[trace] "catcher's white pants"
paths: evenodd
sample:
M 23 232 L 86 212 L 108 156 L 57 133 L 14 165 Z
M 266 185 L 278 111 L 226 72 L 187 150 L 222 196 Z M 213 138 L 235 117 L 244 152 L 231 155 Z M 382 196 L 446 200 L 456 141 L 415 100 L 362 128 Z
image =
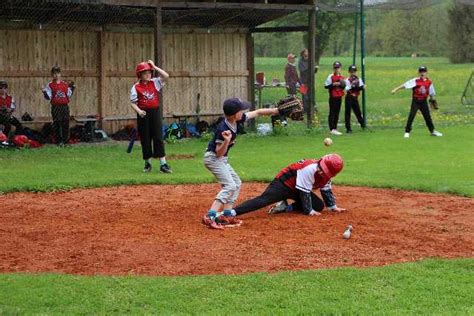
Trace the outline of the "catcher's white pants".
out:
M 240 178 L 229 163 L 227 157 L 217 157 L 214 152 L 206 152 L 204 156 L 204 163 L 206 167 L 216 178 L 222 187 L 221 191 L 217 195 L 215 199 L 218 200 L 224 204 L 233 204 L 237 199 L 240 192 L 241 182 Z

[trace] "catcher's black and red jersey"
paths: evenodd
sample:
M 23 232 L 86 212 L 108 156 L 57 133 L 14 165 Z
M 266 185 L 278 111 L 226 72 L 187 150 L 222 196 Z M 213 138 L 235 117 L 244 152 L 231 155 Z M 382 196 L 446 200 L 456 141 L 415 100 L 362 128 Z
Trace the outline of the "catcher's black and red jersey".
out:
M 275 178 L 283 182 L 287 186 L 293 190 L 299 190 L 305 192 L 310 192 L 314 189 L 326 189 L 330 189 L 331 185 L 330 182 L 330 178 L 324 175 L 317 174 L 319 167 L 320 159 L 304 159 L 294 163 L 290 164 L 278 173 Z

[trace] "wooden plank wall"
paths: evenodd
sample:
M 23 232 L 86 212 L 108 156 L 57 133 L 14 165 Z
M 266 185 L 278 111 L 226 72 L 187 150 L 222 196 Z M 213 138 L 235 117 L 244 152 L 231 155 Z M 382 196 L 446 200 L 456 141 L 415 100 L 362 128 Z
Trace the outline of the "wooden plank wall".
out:
M 41 89 L 50 79 L 49 71 L 54 64 L 62 66 L 64 78 L 74 80 L 77 87 L 76 93 L 71 102 L 71 114 L 78 116 L 94 115 L 100 113 L 100 105 L 105 118 L 122 118 L 116 121 L 107 121 L 105 128 L 112 133 L 128 122 L 124 119 L 134 115 L 128 103 L 130 88 L 136 80 L 134 72 L 135 64 L 153 58 L 153 33 L 122 33 L 108 32 L 101 35 L 96 32 L 65 32 L 22 30 L 0 30 L 0 78 L 8 79 L 11 94 L 16 98 L 18 105 L 18 114 L 28 111 L 36 117 L 50 117 L 49 103 L 42 97 Z M 247 98 L 248 80 L 246 38 L 244 33 L 169 33 L 164 35 L 163 66 L 172 75 L 164 89 L 164 116 L 171 116 L 178 113 L 195 113 L 197 93 L 201 94 L 201 112 L 220 113 L 223 99 L 233 96 Z M 100 69 L 106 69 L 104 95 L 100 98 Z M 100 55 L 103 59 L 101 68 Z

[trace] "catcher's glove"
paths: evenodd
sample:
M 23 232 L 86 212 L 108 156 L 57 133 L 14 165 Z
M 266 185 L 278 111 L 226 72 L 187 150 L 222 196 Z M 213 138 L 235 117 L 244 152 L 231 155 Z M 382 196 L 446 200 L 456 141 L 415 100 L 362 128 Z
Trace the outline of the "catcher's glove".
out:
M 439 109 L 437 101 L 434 99 L 430 99 L 429 102 L 430 107 L 435 110 L 438 110 Z
M 298 121 L 303 120 L 304 116 L 303 106 L 301 100 L 295 96 L 288 96 L 284 98 L 277 102 L 276 106 L 278 109 L 280 115 L 283 116 L 291 118 L 293 120 Z

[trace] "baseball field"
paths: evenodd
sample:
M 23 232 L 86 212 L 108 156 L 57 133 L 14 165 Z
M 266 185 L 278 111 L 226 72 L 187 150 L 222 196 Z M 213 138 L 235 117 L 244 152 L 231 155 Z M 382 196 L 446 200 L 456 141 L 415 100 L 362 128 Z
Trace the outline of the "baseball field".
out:
M 57 148 L 53 146 L 32 150 L 0 150 L 0 314 L 150 314 L 411 314 L 474 314 L 474 179 L 474 122 L 472 108 L 460 105 L 460 96 L 474 64 L 452 65 L 444 58 L 368 58 L 367 86 L 369 130 L 364 132 L 354 125 L 354 134 L 333 138 L 334 145 L 325 148 L 322 141 L 327 137 L 327 92 L 321 88 L 335 58 L 323 58 L 317 81 L 318 114 L 312 130 L 302 123 L 293 123 L 273 135 L 261 136 L 251 133 L 240 135 L 230 161 L 244 182 L 239 201 L 256 196 L 283 166 L 303 158 L 314 158 L 330 152 L 337 152 L 345 159 L 345 169 L 333 182 L 338 205 L 347 208 L 348 212 L 311 217 L 290 213 L 268 216 L 265 209 L 242 216 L 243 226 L 221 231 L 208 229 L 199 222 L 219 188 L 203 165 L 202 158 L 209 136 L 167 144 L 167 155 L 174 174 L 143 173 L 140 147 L 126 155 L 126 143 L 113 142 Z M 409 91 L 390 95 L 392 88 L 415 76 L 419 64 L 427 64 L 436 88 L 441 109 L 433 115 L 436 127 L 444 136 L 431 138 L 419 113 L 410 140 L 402 137 L 410 100 Z M 257 70 L 265 71 L 267 78 L 282 78 L 285 59 L 257 58 Z M 279 99 L 283 89 L 269 89 L 263 93 L 265 102 Z M 351 238 L 343 241 L 342 234 L 349 223 L 355 227 Z

